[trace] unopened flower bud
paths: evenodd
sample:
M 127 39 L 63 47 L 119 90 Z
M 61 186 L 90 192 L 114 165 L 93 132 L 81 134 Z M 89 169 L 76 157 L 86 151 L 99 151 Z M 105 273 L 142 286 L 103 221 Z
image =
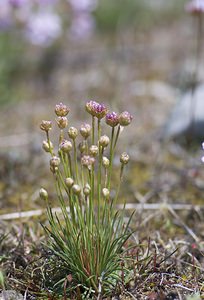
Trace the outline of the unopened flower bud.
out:
M 104 156 L 103 155 L 102 161 L 102 165 L 106 168 L 108 168 L 110 164 L 110 162 L 108 158 Z
M 87 112 L 91 114 L 92 115 L 94 115 L 94 108 L 97 104 L 98 106 L 98 103 L 94 101 L 90 100 L 92 101 L 87 102 L 85 106 Z
M 131 114 L 129 112 L 125 111 L 123 112 L 119 115 L 119 124 L 122 126 L 126 126 L 130 124 L 133 118 Z
M 98 150 L 98 146 L 94 145 L 91 145 L 89 151 L 91 156 L 96 157 L 98 153 L 99 149 Z
M 119 118 L 117 113 L 113 112 L 111 113 L 106 114 L 106 122 L 109 126 L 113 127 L 117 126 L 119 122 Z
M 62 129 L 66 128 L 68 124 L 68 122 L 67 117 L 63 117 L 59 116 L 56 120 L 57 123 L 59 128 Z
M 73 186 L 74 182 L 74 180 L 70 177 L 69 177 L 65 179 L 65 183 L 68 188 L 71 188 Z
M 83 154 L 84 153 L 86 149 L 86 145 L 85 141 L 81 141 L 83 142 L 79 143 L 78 148 L 81 154 Z
M 48 192 L 43 188 L 41 188 L 39 192 L 39 195 L 42 200 L 47 201 L 48 197 Z
M 72 190 L 74 194 L 79 195 L 80 195 L 81 191 L 81 187 L 77 184 L 75 184 L 72 186 Z
M 81 159 L 81 164 L 89 169 L 90 169 L 92 165 L 93 165 L 95 161 L 94 157 L 92 157 L 88 155 L 84 155 Z
M 120 157 L 120 162 L 123 164 L 127 164 L 129 161 L 129 155 L 125 152 L 123 152 Z
M 51 121 L 43 120 L 40 125 L 40 129 L 47 132 L 50 130 L 51 130 L 52 126 L 52 122 Z
M 103 147 L 104 148 L 106 148 L 108 145 L 110 141 L 109 137 L 105 135 L 104 135 L 100 137 L 99 141 L 99 145 Z
M 109 189 L 105 188 L 103 188 L 102 191 L 102 193 L 105 199 L 108 199 L 110 195 L 110 193 Z
M 53 156 L 50 160 L 50 166 L 54 168 L 59 166 L 60 162 L 60 158 L 56 156 Z
M 45 152 L 49 152 L 53 150 L 53 146 L 52 142 L 43 141 L 42 145 L 42 149 L 43 148 Z
M 78 134 L 78 130 L 74 127 L 70 127 L 68 131 L 68 134 L 70 138 L 74 140 L 74 138 L 75 140 Z
M 66 116 L 69 112 L 69 110 L 67 106 L 62 103 L 60 103 L 55 106 L 55 111 L 56 115 L 62 117 Z
M 91 190 L 91 188 L 89 184 L 87 183 L 86 183 L 83 189 L 83 192 L 85 196 L 88 196 L 90 194 Z
M 55 167 L 50 165 L 50 171 L 54 174 L 58 171 L 58 167 Z
M 71 142 L 67 140 L 63 140 L 60 144 L 59 146 L 60 150 L 61 150 L 66 153 L 70 152 L 72 149 L 72 143 Z
M 89 124 L 85 123 L 86 124 L 81 125 L 80 132 L 83 138 L 87 139 L 90 135 L 91 131 L 91 126 Z

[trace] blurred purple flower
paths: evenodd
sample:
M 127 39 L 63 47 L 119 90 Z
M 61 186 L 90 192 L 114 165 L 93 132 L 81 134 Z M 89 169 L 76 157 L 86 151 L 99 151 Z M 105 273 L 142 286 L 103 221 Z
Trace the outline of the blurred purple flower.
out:
M 9 28 L 12 23 L 11 10 L 11 8 L 8 2 L 8 0 L 1 0 L 0 17 L 0 30 L 4 30 Z
M 10 5 L 14 7 L 15 8 L 22 7 L 20 6 L 24 5 L 29 1 L 27 0 L 8 0 Z
M 72 39 L 77 39 L 75 40 L 81 39 L 85 39 L 91 36 L 94 30 L 95 25 L 94 18 L 88 13 L 82 13 L 74 15 L 70 26 L 70 31 L 69 33 Z
M 204 0 L 193 0 L 189 2 L 185 7 L 188 12 L 194 14 L 204 13 Z
M 26 36 L 31 43 L 35 45 L 48 46 L 50 46 L 54 41 L 56 39 L 61 35 L 62 31 L 62 26 L 61 21 L 59 16 L 51 12 L 41 12 L 31 15 L 27 25 Z
M 73 11 L 80 12 L 84 11 L 88 12 L 89 10 L 89 12 L 93 11 L 96 7 L 98 2 L 98 0 L 68 0 L 68 1 L 70 4 L 73 10 Z

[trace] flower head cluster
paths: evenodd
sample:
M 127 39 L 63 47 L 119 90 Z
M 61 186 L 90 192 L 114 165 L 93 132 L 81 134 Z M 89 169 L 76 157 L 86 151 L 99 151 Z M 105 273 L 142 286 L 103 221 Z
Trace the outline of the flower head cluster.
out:
M 186 8 L 185 6 L 187 12 L 194 14 L 199 14 L 204 13 L 204 0 L 193 0 L 189 2 L 186 6 Z
M 99 120 L 105 117 L 106 122 L 109 126 L 114 127 L 118 125 L 118 124 L 122 126 L 126 126 L 130 124 L 133 118 L 131 114 L 129 112 L 125 111 L 118 115 L 116 112 L 108 112 L 108 111 L 107 107 L 103 104 L 90 100 L 92 101 L 87 102 L 85 106 L 87 112 L 91 114 L 93 116 L 99 119 Z
M 86 103 L 86 108 L 87 112 L 88 112 L 93 116 L 98 117 L 96 118 L 101 119 L 105 117 L 108 111 L 108 110 L 104 104 L 103 103 L 99 103 L 95 101 L 90 101 Z
M 68 107 L 61 102 L 58 104 L 56 104 L 55 108 L 55 112 L 57 116 L 64 117 L 68 114 L 70 110 L 69 109 Z
M 109 113 L 106 115 L 106 123 L 112 127 L 114 127 L 118 125 L 119 121 L 119 117 L 117 113 L 113 112 Z

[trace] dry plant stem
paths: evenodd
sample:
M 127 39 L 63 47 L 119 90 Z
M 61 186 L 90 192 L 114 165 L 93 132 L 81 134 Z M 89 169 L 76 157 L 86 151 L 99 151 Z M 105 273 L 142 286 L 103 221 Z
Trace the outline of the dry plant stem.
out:
M 201 58 L 202 50 L 202 14 L 197 14 L 195 17 L 196 25 L 196 29 L 197 33 L 196 38 L 195 60 L 195 68 L 192 75 L 192 82 L 193 80 L 191 91 L 190 113 L 190 122 L 193 133 L 194 133 L 195 127 L 195 118 L 196 104 L 196 99 L 195 95 L 196 87 L 198 79 L 199 71 L 199 66 Z

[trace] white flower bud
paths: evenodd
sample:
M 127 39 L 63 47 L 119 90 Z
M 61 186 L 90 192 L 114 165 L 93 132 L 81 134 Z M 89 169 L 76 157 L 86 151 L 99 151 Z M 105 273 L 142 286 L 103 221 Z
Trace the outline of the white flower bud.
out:
M 54 168 L 59 166 L 60 162 L 60 158 L 56 156 L 53 156 L 50 160 L 50 166 Z
M 103 188 L 102 191 L 102 193 L 105 199 L 108 199 L 110 195 L 110 193 L 109 189 L 105 188 Z
M 85 196 L 88 196 L 90 194 L 91 190 L 91 188 L 89 184 L 87 183 L 86 183 L 83 189 L 83 192 Z
M 94 145 L 91 145 L 89 151 L 91 156 L 96 157 L 98 153 L 99 149 L 98 150 L 98 146 Z
M 59 146 L 60 150 L 61 150 L 66 153 L 70 152 L 72 149 L 72 143 L 71 142 L 67 140 L 63 140 L 60 144 Z
M 69 188 L 71 188 L 73 186 L 74 182 L 74 180 L 70 177 L 69 177 L 65 179 L 65 185 Z
M 68 134 L 70 138 L 74 140 L 74 138 L 75 140 L 78 134 L 78 130 L 74 127 L 70 127 L 68 131 Z
M 42 146 L 43 150 L 46 152 L 51 152 L 49 151 L 53 150 L 53 146 L 52 142 L 47 143 L 49 142 L 45 141 L 43 141 Z
M 72 190 L 74 194 L 79 195 L 80 195 L 81 191 L 81 187 L 77 184 L 75 184 L 72 186 Z
M 129 155 L 125 152 L 123 152 L 120 157 L 120 162 L 123 164 L 127 164 L 129 161 Z
M 90 136 L 91 130 L 91 126 L 89 124 L 85 123 L 86 124 L 81 125 L 80 132 L 83 138 L 84 137 L 86 139 Z
M 57 124 L 60 129 L 63 129 L 67 127 L 68 126 L 68 122 L 67 117 L 60 116 L 62 117 L 59 116 L 56 120 Z
M 39 192 L 39 195 L 42 200 L 47 201 L 48 197 L 48 192 L 43 188 L 41 188 Z
M 104 156 L 103 155 L 102 161 L 102 165 L 106 168 L 108 168 L 110 164 L 110 162 L 108 158 Z
M 100 137 L 99 141 L 99 145 L 103 147 L 103 148 L 107 147 L 110 141 L 109 137 L 105 135 L 104 135 Z

